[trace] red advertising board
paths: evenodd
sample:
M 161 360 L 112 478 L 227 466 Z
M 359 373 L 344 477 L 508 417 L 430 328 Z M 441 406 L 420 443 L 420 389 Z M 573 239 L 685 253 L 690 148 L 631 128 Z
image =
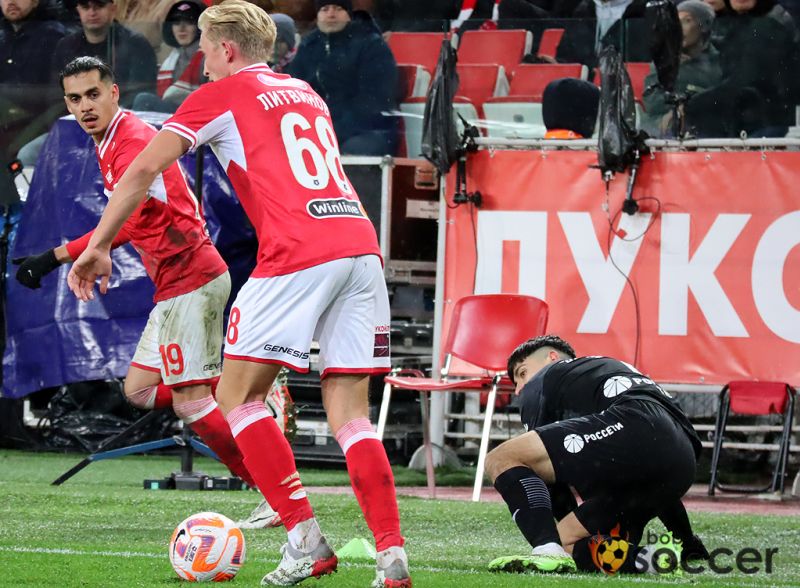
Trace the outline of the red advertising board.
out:
M 472 293 L 522 293 L 545 299 L 551 308 L 548 330 L 569 340 L 580 355 L 608 355 L 634 363 L 641 371 L 664 383 L 721 384 L 736 379 L 781 380 L 800 385 L 800 152 L 658 152 L 644 159 L 633 192 L 641 210 L 632 216 L 621 212 L 628 177 L 620 174 L 611 182 L 608 192 L 596 168 L 596 153 L 577 151 L 481 151 L 471 155 L 468 164 L 468 190 L 482 193 L 483 203 L 479 209 L 466 204 L 448 208 L 446 235 L 444 333 L 454 300 Z M 448 180 L 447 198 L 452 201 L 453 173 Z

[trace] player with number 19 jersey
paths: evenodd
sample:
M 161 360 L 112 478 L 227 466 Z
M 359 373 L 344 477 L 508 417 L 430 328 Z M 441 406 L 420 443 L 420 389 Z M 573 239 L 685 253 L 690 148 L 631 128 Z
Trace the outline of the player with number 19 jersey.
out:
M 255 227 L 259 242 L 258 261 L 252 277 L 260 278 L 284 275 L 337 259 L 380 253 L 375 230 L 344 172 L 328 107 L 306 82 L 273 72 L 266 64 L 254 64 L 230 76 L 202 86 L 189 96 L 162 128 L 174 132 L 188 140 L 193 148 L 200 144 L 209 143 L 229 177 L 246 213 Z

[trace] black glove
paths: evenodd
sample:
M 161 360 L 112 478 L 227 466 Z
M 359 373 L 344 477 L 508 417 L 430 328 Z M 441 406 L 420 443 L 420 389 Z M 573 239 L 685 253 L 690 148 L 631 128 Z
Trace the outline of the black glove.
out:
M 56 258 L 54 249 L 51 249 L 41 254 L 13 259 L 12 263 L 20 266 L 17 271 L 16 276 L 17 281 L 23 285 L 31 289 L 37 289 L 41 287 L 41 278 L 60 266 L 61 264 Z

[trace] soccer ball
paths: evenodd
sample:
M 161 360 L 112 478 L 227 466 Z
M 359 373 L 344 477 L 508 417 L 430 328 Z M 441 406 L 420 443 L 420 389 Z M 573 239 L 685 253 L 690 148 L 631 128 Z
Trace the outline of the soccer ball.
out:
M 596 551 L 596 562 L 603 572 L 609 574 L 613 574 L 617 572 L 624 562 L 627 556 L 629 547 L 627 541 L 614 537 L 610 539 L 600 542 Z
M 245 560 L 245 541 L 241 531 L 232 520 L 220 514 L 209 512 L 202 512 L 190 516 L 178 525 L 171 538 L 169 546 L 169 557 L 174 570 L 182 579 L 194 582 L 212 581 L 217 582 L 232 580 Z

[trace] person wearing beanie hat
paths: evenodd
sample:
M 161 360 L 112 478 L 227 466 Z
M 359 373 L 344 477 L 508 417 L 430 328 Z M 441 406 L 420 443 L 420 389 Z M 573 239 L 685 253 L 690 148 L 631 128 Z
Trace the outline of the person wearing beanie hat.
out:
M 352 2 L 351 0 L 315 0 L 315 6 L 318 13 L 321 10 L 326 6 L 331 5 L 335 5 L 348 12 L 348 14 L 352 16 L 353 11 Z
M 685 17 L 681 18 L 683 34 L 683 41 L 684 53 L 687 46 L 692 51 L 696 52 L 702 50 L 703 43 L 697 43 L 696 36 L 699 35 L 703 42 L 707 41 L 710 37 L 715 17 L 715 13 L 712 7 L 701 0 L 684 0 L 678 4 L 677 9 L 680 17 L 680 13 L 685 13 L 691 16 L 692 23 Z
M 543 119 L 547 132 L 544 138 L 551 139 L 573 139 L 590 138 L 593 134 L 597 117 L 600 93 L 598 88 L 590 82 L 574 78 L 564 78 L 551 81 L 546 87 L 543 93 L 542 104 Z
M 351 3 L 347 0 L 338 0 L 334 2 L 327 0 L 317 0 L 316 4 L 317 8 L 317 26 L 320 31 L 326 34 L 337 33 L 342 31 L 352 20 L 353 11 Z
M 207 81 L 203 73 L 203 54 L 199 50 L 199 41 L 200 33 L 197 22 L 206 5 L 197 0 L 179 0 L 170 7 L 162 27 L 162 36 L 165 43 L 174 48 L 163 61 L 157 75 L 156 93 L 139 93 L 134 100 L 133 109 L 142 111 L 173 112 L 191 92 L 198 88 L 201 83 Z
M 722 81 L 722 72 L 719 53 L 710 42 L 711 34 L 715 18 L 714 10 L 706 3 L 699 0 L 685 0 L 677 5 L 677 9 L 683 36 L 678 76 L 676 82 L 675 91 L 692 96 L 718 86 Z M 643 98 L 644 112 L 640 118 L 641 127 L 650 135 L 656 137 L 671 137 L 675 135 L 672 129 L 673 107 L 667 103 L 664 90 L 659 86 L 656 70 L 651 64 L 651 71 L 645 80 L 645 92 Z M 694 124 L 687 113 L 686 121 L 690 128 Z M 708 112 L 702 116 L 715 116 L 713 112 Z
M 394 58 L 376 23 L 366 11 L 353 10 L 350 0 L 317 0 L 317 27 L 304 37 L 286 73 L 309 83 L 328 105 L 341 152 L 354 155 L 395 155 L 400 136 L 399 119 L 393 112 L 398 110 L 398 69 Z
M 269 64 L 273 71 L 279 73 L 283 73 L 296 54 L 297 34 L 295 23 L 291 17 L 285 14 L 279 13 L 275 13 L 270 15 L 277 28 L 277 35 L 272 58 Z

